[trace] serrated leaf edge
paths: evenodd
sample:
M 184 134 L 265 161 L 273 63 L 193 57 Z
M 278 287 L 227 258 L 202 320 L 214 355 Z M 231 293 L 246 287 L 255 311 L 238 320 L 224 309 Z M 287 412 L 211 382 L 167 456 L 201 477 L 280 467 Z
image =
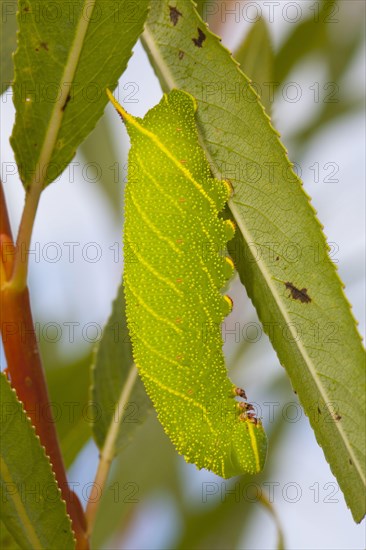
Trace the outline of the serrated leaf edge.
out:
M 57 488 L 60 498 L 61 503 L 64 504 L 64 510 L 65 514 L 69 521 L 70 529 L 73 536 L 74 543 L 76 546 L 76 540 L 75 535 L 72 524 L 71 518 L 67 511 L 66 501 L 62 497 L 62 493 L 57 481 L 56 477 L 50 457 L 47 453 L 45 448 L 40 439 L 33 424 L 24 407 L 24 403 L 18 398 L 16 391 L 11 385 L 8 379 L 4 373 L 4 377 L 11 390 L 15 397 L 16 401 L 20 405 L 26 419 L 26 421 L 31 428 L 43 452 L 43 456 L 44 456 L 49 466 Z M 0 456 L 2 464 L 4 463 L 7 471 L 8 471 L 7 465 L 3 460 L 1 454 Z M 3 517 L 2 520 L 7 527 L 6 522 Z M 38 536 L 37 539 L 38 542 Z

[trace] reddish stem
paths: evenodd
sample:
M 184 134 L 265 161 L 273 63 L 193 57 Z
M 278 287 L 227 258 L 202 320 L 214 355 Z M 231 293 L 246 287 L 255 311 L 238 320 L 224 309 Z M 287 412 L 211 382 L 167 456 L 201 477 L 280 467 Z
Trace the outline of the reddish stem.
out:
M 7 372 L 12 386 L 15 390 L 33 424 L 50 460 L 59 486 L 66 504 L 68 513 L 71 519 L 77 542 L 76 549 L 81 550 L 89 549 L 89 545 L 86 536 L 86 526 L 85 515 L 77 495 L 69 488 L 62 456 L 53 419 L 52 420 L 50 402 L 33 322 L 30 304 L 28 287 L 18 290 L 6 285 L 1 289 L 1 307 L 2 315 L 1 330 L 4 349 L 7 362 Z M 1 261 L 3 268 L 2 274 L 8 281 L 11 277 L 14 260 L 14 247 L 4 195 L 2 186 L 0 181 L 0 226 L 2 250 Z

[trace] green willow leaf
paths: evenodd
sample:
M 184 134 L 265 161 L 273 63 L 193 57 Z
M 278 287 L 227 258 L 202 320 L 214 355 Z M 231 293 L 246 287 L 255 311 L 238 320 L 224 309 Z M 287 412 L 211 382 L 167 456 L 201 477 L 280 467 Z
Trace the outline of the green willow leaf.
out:
M 260 422 L 256 420 L 245 402 L 239 403 L 233 398 L 246 395 L 240 388 L 236 388 L 228 378 L 223 356 L 220 324 L 231 309 L 231 300 L 219 292 L 234 270 L 230 258 L 219 254 L 233 234 L 233 224 L 218 217 L 231 193 L 227 183 L 213 178 L 203 152 L 199 145 L 195 119 L 196 104 L 192 96 L 175 89 L 141 120 L 126 113 L 110 94 L 110 98 L 125 122 L 131 140 L 128 181 L 125 194 L 124 247 L 130 253 L 125 260 L 124 278 L 127 318 L 133 344 L 133 354 L 143 381 L 157 411 L 159 419 L 178 451 L 187 461 L 208 469 L 226 478 L 243 472 L 256 473 L 262 469 L 266 454 L 266 438 Z
M 360 521 L 365 514 L 365 402 L 364 353 L 355 322 L 334 265 L 328 257 L 328 248 L 319 223 L 300 182 L 293 172 L 285 151 L 247 79 L 228 52 L 202 21 L 189 0 L 179 0 L 171 3 L 161 0 L 153 3 L 143 37 L 144 45 L 164 89 L 181 88 L 195 96 L 198 102 L 197 120 L 202 140 L 215 173 L 231 179 L 235 192 L 229 204 L 238 227 L 233 241 L 229 242 L 229 248 L 241 278 L 257 310 L 259 318 L 291 380 L 322 448 L 356 521 Z M 170 18 L 171 5 L 181 14 L 176 22 Z
M 131 49 L 142 31 L 147 12 L 148 0 L 133 2 L 129 0 L 86 0 L 70 3 L 59 0 L 40 3 L 36 0 L 25 0 L 20 3 L 18 45 L 14 58 L 15 68 L 15 79 L 13 96 L 16 109 L 16 119 L 11 141 L 21 178 L 26 189 L 33 184 L 41 189 L 55 179 L 64 169 L 74 156 L 76 149 L 93 128 L 102 114 L 107 102 L 104 89 L 108 86 L 114 88 L 119 77 L 123 72 L 131 55 Z
M 125 302 L 122 283 L 116 298 L 113 303 L 111 315 L 104 329 L 102 337 L 96 352 L 92 372 L 92 379 L 91 398 L 96 414 L 92 425 L 94 437 L 99 448 L 111 458 L 120 450 L 128 444 L 135 429 L 144 422 L 151 406 L 141 381 L 137 376 L 137 371 L 133 362 L 131 342 L 125 315 Z
M 321 51 L 326 49 L 327 45 L 327 37 L 329 22 L 336 17 L 337 12 L 336 0 L 323 0 L 314 5 L 314 12 L 311 17 L 300 22 L 287 37 L 276 54 L 275 63 L 275 82 L 279 84 L 283 82 L 297 63 L 299 63 L 306 56 L 316 51 Z
M 135 432 L 132 445 L 130 445 L 117 456 L 111 470 L 107 488 L 101 502 L 91 540 L 91 547 L 96 549 L 103 548 L 110 548 L 111 540 L 111 533 L 116 533 L 122 548 L 129 548 L 124 538 L 128 533 L 131 526 L 137 519 L 146 499 L 166 491 L 173 486 L 177 487 L 180 482 L 177 463 L 178 456 L 157 419 L 153 410 L 148 416 L 145 423 Z
M 102 192 L 107 200 L 111 209 L 111 213 L 115 216 L 116 222 L 121 223 L 122 197 L 122 181 L 116 177 L 117 173 L 117 167 L 116 158 L 118 158 L 116 151 L 116 147 L 111 126 L 105 112 L 101 119 L 98 122 L 95 128 L 81 145 L 79 151 L 85 159 L 86 163 L 92 166 L 96 166 L 100 174 L 100 180 L 98 177 L 98 183 Z M 99 175 L 96 169 L 96 177 Z
M 75 544 L 70 521 L 49 461 L 32 426 L 5 375 L 0 373 L 1 415 L 0 428 L 1 450 L 0 459 L 2 520 L 9 531 L 21 548 L 73 549 Z
M 92 359 L 92 354 L 90 350 L 75 361 L 67 361 L 58 357 L 57 352 L 57 346 L 54 342 L 47 345 L 43 344 L 41 349 L 51 401 L 53 405 L 56 428 L 60 443 L 63 458 L 66 468 L 69 468 L 83 447 L 91 437 L 91 431 L 88 417 L 90 413 L 89 402 L 89 388 L 90 366 Z
M 340 12 L 340 3 L 333 0 L 324 0 L 320 3 L 312 5 L 315 10 L 311 18 L 307 19 L 296 26 L 283 43 L 275 57 L 275 82 L 278 86 L 286 79 L 299 62 L 315 52 L 326 65 L 328 76 L 328 82 L 322 86 L 322 96 L 316 118 L 310 117 L 307 125 L 303 126 L 292 136 L 291 149 L 299 156 L 309 140 L 325 125 L 364 106 L 364 100 L 362 92 L 355 97 L 347 98 L 341 93 L 337 83 L 341 82 L 351 64 L 364 38 L 362 8 L 355 5 L 355 12 L 351 19 L 352 23 Z M 357 19 L 357 9 L 361 10 Z M 352 24 L 352 33 L 348 31 Z
M 257 22 L 253 24 L 249 32 L 234 54 L 235 58 L 240 65 L 243 71 L 251 80 L 252 87 L 256 90 L 268 114 L 272 113 L 271 112 L 273 101 L 270 90 L 270 85 L 273 81 L 274 57 L 271 41 L 271 37 L 266 23 L 264 19 L 260 18 Z

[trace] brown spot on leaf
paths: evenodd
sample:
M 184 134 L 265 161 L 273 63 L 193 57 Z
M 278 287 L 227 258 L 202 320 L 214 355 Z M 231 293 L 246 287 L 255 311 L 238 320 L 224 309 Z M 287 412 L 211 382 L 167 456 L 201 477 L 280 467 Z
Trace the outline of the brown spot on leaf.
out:
M 176 26 L 179 20 L 179 17 L 182 17 L 183 15 L 176 7 L 170 6 L 169 7 L 169 14 L 171 23 L 175 26 Z
M 202 48 L 202 45 L 204 41 L 206 38 L 206 36 L 203 31 L 199 28 L 198 29 L 198 38 L 193 38 L 192 40 L 195 46 Z
M 318 405 L 317 409 L 319 414 L 322 414 L 321 411 L 320 407 Z
M 334 417 L 336 421 L 340 421 L 342 417 L 337 413 L 336 413 Z
M 311 299 L 307 293 L 307 289 L 306 288 L 302 288 L 301 290 L 297 288 L 290 282 L 285 282 L 285 285 L 286 289 L 290 290 L 291 295 L 293 299 L 298 300 L 303 303 L 307 303 L 311 302 Z
M 349 463 L 352 467 L 353 463 L 351 459 L 350 457 L 349 459 Z
M 276 259 L 276 261 L 279 261 L 279 256 L 277 256 Z
M 35 48 L 35 51 L 38 52 L 40 48 L 44 49 L 44 50 L 48 51 L 48 44 L 45 42 L 41 42 L 38 47 Z
M 185 52 L 181 50 L 179 50 L 178 55 L 179 60 L 182 60 L 185 54 Z

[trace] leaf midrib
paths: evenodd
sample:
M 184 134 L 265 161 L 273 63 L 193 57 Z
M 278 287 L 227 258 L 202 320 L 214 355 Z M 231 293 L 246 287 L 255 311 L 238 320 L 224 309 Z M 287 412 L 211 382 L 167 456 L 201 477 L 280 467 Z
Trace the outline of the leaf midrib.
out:
M 116 404 L 115 409 L 110 422 L 101 452 L 101 455 L 106 463 L 110 463 L 114 458 L 116 447 L 116 443 L 123 418 L 121 411 L 123 411 L 127 404 L 137 378 L 138 371 L 134 363 L 132 364 L 125 382 L 122 387 L 118 401 Z M 117 417 L 120 421 L 115 421 L 115 413 L 117 413 Z
M 294 341 L 318 389 L 320 395 L 326 404 L 331 400 L 317 375 L 315 366 L 308 354 L 302 342 L 294 332 L 291 320 L 282 302 L 268 270 L 263 261 L 260 258 L 257 262 L 258 268 L 261 272 L 266 283 L 285 321 L 290 327 L 291 333 L 294 337 Z M 166 65 L 158 47 L 148 29 L 147 24 L 141 39 L 146 45 L 150 51 L 166 84 L 170 89 L 178 86 L 173 76 Z M 340 423 L 334 422 L 345 447 L 351 458 L 360 478 L 365 486 L 366 480 L 362 470 L 362 467 L 351 446 Z M 229 205 L 235 219 L 246 242 L 253 242 L 247 239 L 250 234 L 246 228 L 241 217 L 238 212 L 233 201 L 229 200 Z M 198 130 L 202 144 L 211 167 L 215 167 L 215 164 L 205 145 L 205 141 L 202 135 L 200 128 L 198 126 Z M 237 71 L 241 72 L 239 66 Z

